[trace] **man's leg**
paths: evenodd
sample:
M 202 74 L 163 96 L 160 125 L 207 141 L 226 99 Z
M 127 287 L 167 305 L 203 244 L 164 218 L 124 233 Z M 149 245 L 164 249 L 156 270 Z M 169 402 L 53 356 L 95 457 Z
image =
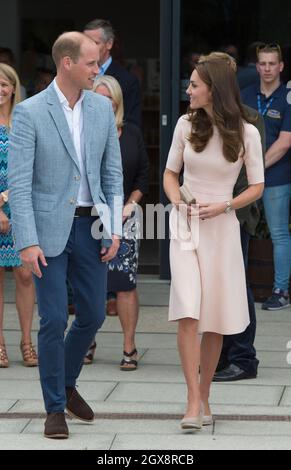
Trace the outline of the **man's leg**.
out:
M 237 366 L 245 374 L 241 374 L 241 378 L 254 377 L 257 375 L 257 369 L 259 362 L 256 356 L 256 352 L 254 344 L 256 329 L 256 317 L 254 301 L 252 292 L 247 281 L 247 292 L 250 323 L 244 332 L 234 335 L 225 335 L 223 342 L 223 350 L 226 351 L 225 356 L 222 355 L 225 364 L 226 360 L 225 357 L 227 353 L 227 364 L 223 370 L 219 369 L 215 375 L 215 379 L 236 380 L 239 378 L 240 370 L 228 370 L 228 366 L 233 365 Z M 247 271 L 248 261 L 248 252 L 250 236 L 241 225 L 241 242 L 244 261 L 246 271 Z
M 273 244 L 275 277 L 274 282 L 274 289 L 278 289 L 283 292 L 288 291 L 289 283 L 291 260 L 291 238 L 289 230 L 290 199 L 291 189 L 291 184 L 285 185 L 265 188 L 263 198 L 265 213 Z
M 68 275 L 74 291 L 74 298 L 76 315 L 65 341 L 66 369 L 66 387 L 74 388 L 82 367 L 84 357 L 97 331 L 102 326 L 105 316 L 105 306 L 107 290 L 107 264 L 101 262 L 100 254 L 101 244 L 100 240 L 93 240 L 91 233 L 91 226 L 95 219 L 91 217 L 81 217 L 75 219 L 74 225 L 75 227 L 73 251 L 70 257 Z
M 67 293 L 66 282 L 68 258 L 68 253 L 64 252 L 60 255 L 53 258 L 47 258 L 48 267 L 41 267 L 43 277 L 40 279 L 34 275 L 40 320 L 40 328 L 38 336 L 38 348 L 40 377 L 46 410 L 48 413 L 57 412 L 63 412 L 66 404 L 65 385 L 65 363 L 64 340 L 64 334 L 67 324 Z

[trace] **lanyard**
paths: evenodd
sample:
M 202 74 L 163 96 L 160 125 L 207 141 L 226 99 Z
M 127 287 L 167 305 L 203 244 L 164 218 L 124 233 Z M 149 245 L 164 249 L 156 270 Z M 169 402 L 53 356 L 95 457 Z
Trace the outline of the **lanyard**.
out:
M 261 96 L 259 92 L 257 95 L 257 99 L 258 111 L 262 116 L 265 116 L 271 105 L 274 99 L 273 97 L 268 100 L 267 101 L 264 109 L 262 110 Z

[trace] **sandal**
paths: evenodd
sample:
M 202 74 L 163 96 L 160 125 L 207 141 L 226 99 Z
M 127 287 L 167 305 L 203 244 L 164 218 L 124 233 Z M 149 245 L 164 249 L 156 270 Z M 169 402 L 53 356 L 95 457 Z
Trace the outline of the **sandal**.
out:
M 138 361 L 135 359 L 131 359 L 132 356 L 137 355 L 137 351 L 136 348 L 130 353 L 125 352 L 127 351 L 123 351 L 124 356 L 120 364 L 120 370 L 125 371 L 132 371 L 137 369 L 138 365 Z
M 21 341 L 20 345 L 20 349 L 22 354 L 23 361 L 23 365 L 26 367 L 34 367 L 38 366 L 38 357 L 34 347 L 31 342 L 29 343 L 22 343 Z
M 97 345 L 95 341 L 94 341 L 89 348 L 86 355 L 85 356 L 83 362 L 86 365 L 92 364 L 94 357 Z
M 0 368 L 8 368 L 9 366 L 9 362 L 8 358 L 5 344 L 3 343 L 4 344 L 0 344 Z

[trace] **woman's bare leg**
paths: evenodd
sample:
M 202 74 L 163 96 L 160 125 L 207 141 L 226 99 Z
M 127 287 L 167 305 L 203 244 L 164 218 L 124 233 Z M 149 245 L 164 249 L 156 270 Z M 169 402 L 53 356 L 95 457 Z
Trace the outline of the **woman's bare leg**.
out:
M 13 268 L 13 272 L 16 284 L 16 306 L 19 318 L 22 333 L 22 337 L 21 339 L 22 343 L 27 344 L 31 342 L 31 332 L 33 316 L 35 297 L 35 293 L 33 280 L 32 275 L 30 271 L 23 267 Z
M 6 268 L 2 267 L 0 269 L 0 344 L 5 344 L 3 329 L 4 327 L 4 283 L 5 269 Z
M 117 292 L 117 310 L 124 336 L 124 351 L 129 353 L 133 351 L 136 347 L 135 342 L 135 336 L 138 319 L 139 305 L 137 293 L 136 289 L 126 292 Z M 135 360 L 137 355 L 133 355 L 131 358 Z
M 223 335 L 218 334 L 214 333 L 204 333 L 202 338 L 201 345 L 200 375 L 200 389 L 201 401 L 203 405 L 204 413 L 206 415 L 211 415 L 211 411 L 209 405 L 209 400 L 210 388 L 215 371 L 218 363 L 222 348 L 223 339 Z
M 177 342 L 187 387 L 187 395 L 188 403 L 186 412 L 184 418 L 193 417 L 197 417 L 200 412 L 201 403 L 199 382 L 198 380 L 200 357 L 200 340 L 198 334 L 198 321 L 188 318 L 186 318 L 179 321 Z

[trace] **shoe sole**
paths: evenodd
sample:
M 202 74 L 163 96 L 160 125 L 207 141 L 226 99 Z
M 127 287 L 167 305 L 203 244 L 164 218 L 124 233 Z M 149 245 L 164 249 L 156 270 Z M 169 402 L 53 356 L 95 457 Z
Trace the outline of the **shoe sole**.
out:
M 197 425 L 186 424 L 182 424 L 180 425 L 182 430 L 193 430 L 193 431 L 197 430 L 201 430 L 202 428 L 202 424 L 201 426 Z
M 287 308 L 289 308 L 291 304 L 287 304 L 289 305 L 285 305 L 280 307 L 263 307 L 261 308 L 262 310 L 273 311 L 281 310 Z
M 71 412 L 70 410 L 66 408 L 66 410 L 67 414 L 71 417 L 70 418 L 79 420 L 83 422 L 90 423 L 94 422 L 94 416 L 92 419 L 88 420 L 80 417 Z
M 46 438 L 57 439 L 67 439 L 69 436 L 66 434 L 55 434 L 49 435 L 44 433 L 44 437 Z

